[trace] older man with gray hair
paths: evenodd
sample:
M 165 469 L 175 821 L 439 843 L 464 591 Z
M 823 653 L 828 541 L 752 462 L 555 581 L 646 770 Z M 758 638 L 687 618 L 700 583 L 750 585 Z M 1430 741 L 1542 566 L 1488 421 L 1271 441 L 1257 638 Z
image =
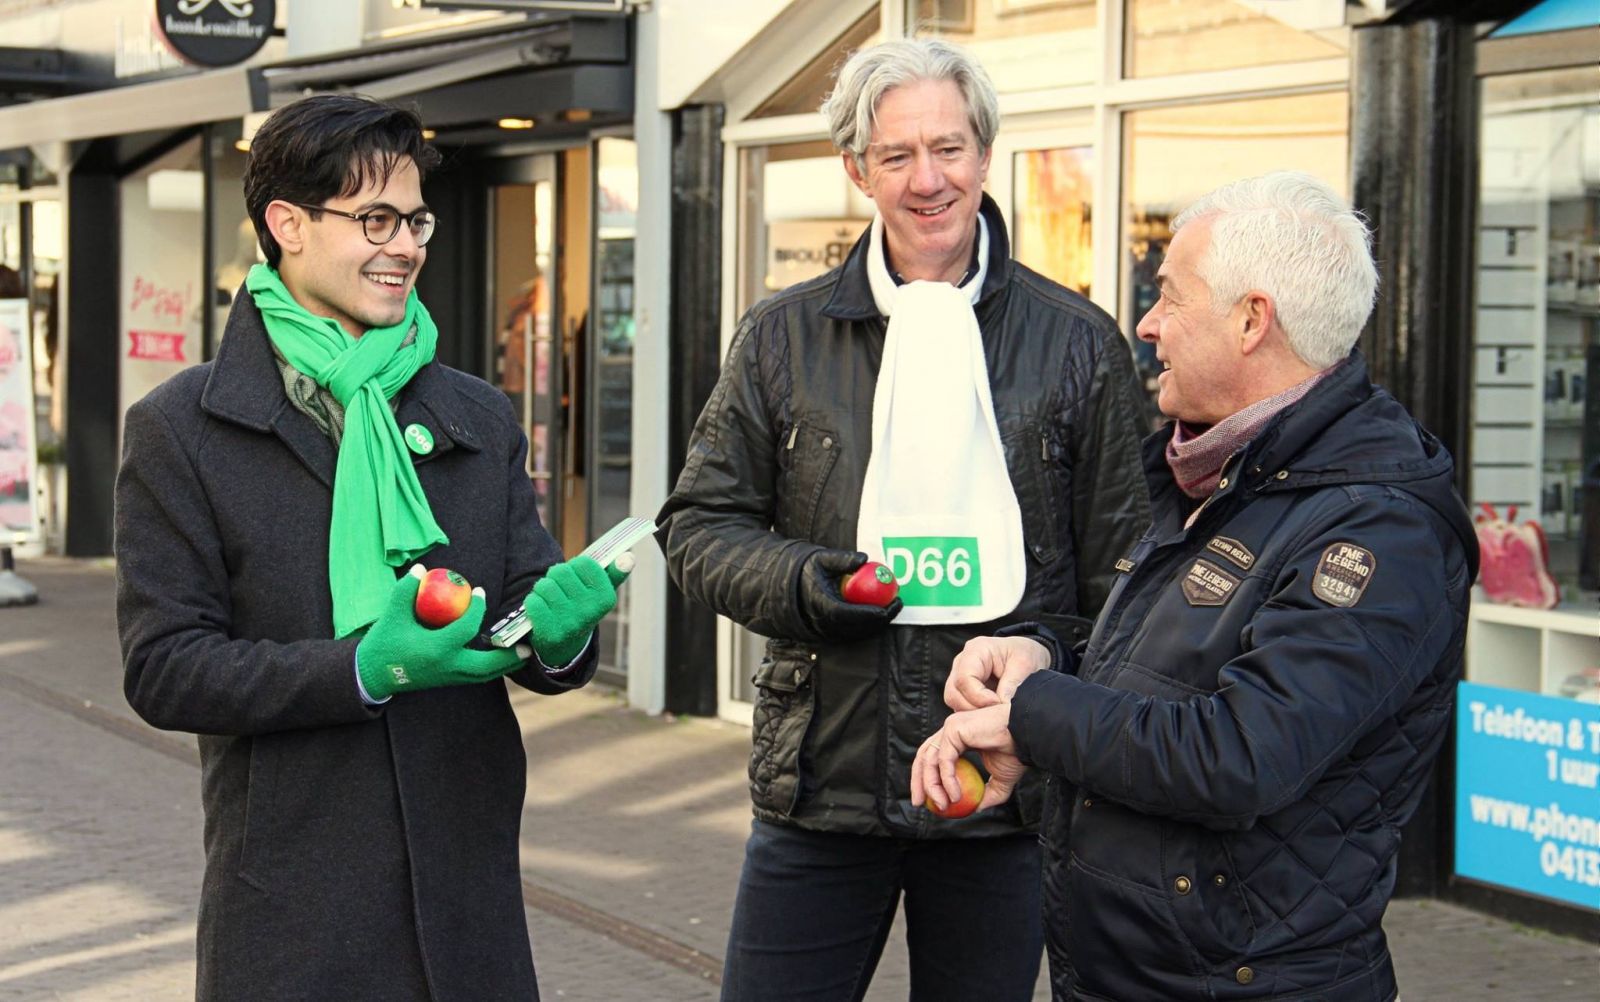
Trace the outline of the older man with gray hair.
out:
M 1085 633 L 1148 512 L 1137 456 L 1143 405 L 1128 346 L 1109 317 L 1086 300 L 1011 261 L 1004 219 L 982 190 L 998 119 L 996 93 L 984 71 L 962 50 L 937 40 L 897 40 L 859 52 L 847 62 L 824 109 L 847 176 L 876 204 L 877 217 L 839 268 L 757 305 L 741 321 L 718 384 L 695 429 L 684 469 L 658 520 L 671 574 L 686 594 L 770 639 L 756 681 L 750 777 L 755 816 L 726 953 L 724 999 L 861 999 L 904 897 L 912 998 L 1000 1002 L 1032 998 L 1042 953 L 1037 825 L 1044 791 L 1030 779 L 1006 805 L 965 818 L 937 817 L 908 801 L 911 760 L 923 736 L 947 715 L 938 694 L 963 643 L 1020 621 L 1046 622 L 1065 635 Z M 846 600 L 840 581 L 870 558 L 889 565 L 900 597 L 883 607 Z
M 1041 627 L 972 642 L 955 662 L 944 695 L 955 712 L 920 748 L 912 779 L 913 801 L 949 802 L 956 756 L 978 749 L 1013 776 L 1027 766 L 1056 778 L 1045 825 L 1048 950 L 1056 999 L 1318 999 L 1327 1002 L 1392 1001 L 1398 989 L 1380 921 L 1394 886 L 1400 830 L 1418 804 L 1450 719 L 1478 550 L 1447 451 L 1388 394 L 1371 383 L 1355 344 L 1375 298 L 1376 276 L 1364 223 L 1319 180 L 1283 172 L 1226 185 L 1182 213 L 1158 277 L 1161 297 L 1136 328 L 1161 359 L 1159 408 L 1176 421 L 1145 442 L 1154 524 L 1117 565 L 1119 576 L 1087 646 L 1069 649 Z M 1005 803 L 1011 791 L 1004 781 L 986 791 L 985 806 Z

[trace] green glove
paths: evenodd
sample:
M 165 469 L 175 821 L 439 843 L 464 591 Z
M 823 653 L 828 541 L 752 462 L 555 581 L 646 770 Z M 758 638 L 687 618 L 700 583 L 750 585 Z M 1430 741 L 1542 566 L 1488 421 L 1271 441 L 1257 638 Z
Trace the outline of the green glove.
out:
M 563 667 L 571 663 L 582 651 L 596 625 L 613 609 L 616 603 L 616 588 L 626 580 L 628 574 L 613 565 L 604 569 L 591 557 L 580 556 L 552 566 L 524 600 L 523 606 L 531 626 L 531 643 L 541 662 L 551 668 Z
M 357 671 L 368 696 L 379 701 L 399 692 L 490 681 L 518 667 L 530 652 L 510 649 L 474 650 L 465 646 L 477 636 L 486 610 L 485 592 L 480 588 L 473 588 L 469 606 L 460 618 L 441 628 L 431 629 L 415 621 L 414 605 L 418 588 L 425 571 L 419 564 L 397 580 L 382 615 L 367 630 L 356 651 Z

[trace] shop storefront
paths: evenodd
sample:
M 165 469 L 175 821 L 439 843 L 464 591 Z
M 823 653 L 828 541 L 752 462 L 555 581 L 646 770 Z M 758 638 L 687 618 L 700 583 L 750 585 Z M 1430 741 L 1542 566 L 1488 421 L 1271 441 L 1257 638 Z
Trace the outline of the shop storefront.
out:
M 721 328 L 724 349 L 742 312 L 765 297 L 835 266 L 874 211 L 848 182 L 816 111 L 846 53 L 886 36 L 941 36 L 968 46 L 987 66 L 1000 92 L 1002 117 L 987 188 L 1005 214 L 1018 260 L 1099 303 L 1129 332 L 1150 303 L 1174 215 L 1197 196 L 1231 179 L 1283 168 L 1311 172 L 1365 208 L 1386 170 L 1398 174 L 1415 165 L 1356 162 L 1378 148 L 1379 106 L 1409 99 L 1357 86 L 1363 58 L 1447 106 L 1472 109 L 1459 128 L 1413 139 L 1418 156 L 1446 158 L 1438 178 L 1421 177 L 1420 195 L 1443 207 L 1462 177 L 1477 220 L 1459 232 L 1380 231 L 1378 255 L 1389 258 L 1389 306 L 1363 340 L 1385 372 L 1435 359 L 1463 359 L 1461 378 L 1436 370 L 1397 390 L 1418 413 L 1441 416 L 1439 430 L 1456 451 L 1468 501 L 1543 529 L 1559 602 L 1544 610 L 1508 605 L 1479 590 L 1473 605 L 1461 723 L 1402 863 L 1402 885 L 1566 930 L 1592 928 L 1600 915 L 1600 816 L 1594 807 L 1600 759 L 1600 465 L 1600 413 L 1589 377 L 1597 358 L 1600 96 L 1592 66 L 1600 29 L 1576 4 L 1427 4 L 1408 4 L 1135 0 L 860 0 L 830 6 L 827 17 L 792 8 L 690 95 L 723 106 Z M 748 722 L 762 639 L 719 620 L 717 713 Z M 1409 272 L 1425 258 L 1470 261 L 1471 281 L 1456 267 L 1437 288 L 1459 287 L 1461 303 L 1420 305 L 1433 290 Z M 1408 319 L 1448 307 L 1477 321 L 1443 328 Z M 1546 722 L 1507 755 L 1510 720 Z M 1155 361 L 1136 341 L 1135 358 L 1153 381 Z M 1411 241 L 1416 261 L 1384 240 Z M 1505 22 L 1538 6 L 1518 27 Z
M 390 4 L 252 6 L 266 28 L 260 51 L 199 66 L 173 57 L 170 41 L 151 35 L 157 0 L 95 0 L 6 21 L 7 37 L 85 68 L 70 87 L 15 93 L 35 100 L 0 108 L 0 148 L 12 147 L 0 171 L 0 258 L 31 291 L 39 456 L 63 462 L 44 464 L 39 544 L 74 556 L 110 553 L 111 501 L 123 412 L 158 383 L 215 355 L 233 299 L 259 255 L 240 189 L 250 138 L 268 112 L 307 92 L 351 90 L 416 106 L 446 162 L 423 191 L 442 222 L 418 287 L 441 326 L 440 358 L 500 386 L 520 409 L 531 445 L 528 464 L 545 524 L 570 553 L 626 513 L 631 479 L 633 242 L 638 195 L 629 18 L 556 13 L 458 12 Z M 627 599 L 605 624 L 606 678 L 626 681 Z M 55 152 L 62 162 L 56 175 L 43 155 Z M 196 16 L 226 15 L 221 4 Z M 98 30 L 76 31 L 98 17 Z
M 1593 66 L 1600 39 L 1592 9 L 1561 3 L 1542 5 L 1479 42 L 1479 174 L 1474 306 L 1470 500 L 1482 522 L 1485 556 L 1468 637 L 1467 682 L 1459 693 L 1453 778 L 1454 892 L 1465 901 L 1562 926 L 1566 911 L 1600 916 L 1600 504 L 1600 395 L 1590 377 L 1600 371 L 1600 84 Z

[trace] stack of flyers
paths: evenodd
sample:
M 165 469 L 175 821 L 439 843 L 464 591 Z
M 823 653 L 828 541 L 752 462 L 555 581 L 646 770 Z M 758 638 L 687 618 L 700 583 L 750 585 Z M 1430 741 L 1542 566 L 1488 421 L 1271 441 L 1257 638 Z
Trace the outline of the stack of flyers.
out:
M 650 518 L 633 516 L 622 520 L 584 549 L 580 555 L 590 557 L 603 568 L 618 562 L 632 547 L 655 531 L 656 526 Z M 531 631 L 532 626 L 523 609 L 519 608 L 490 627 L 490 641 L 496 647 L 511 648 Z M 629 555 L 626 562 L 632 562 Z

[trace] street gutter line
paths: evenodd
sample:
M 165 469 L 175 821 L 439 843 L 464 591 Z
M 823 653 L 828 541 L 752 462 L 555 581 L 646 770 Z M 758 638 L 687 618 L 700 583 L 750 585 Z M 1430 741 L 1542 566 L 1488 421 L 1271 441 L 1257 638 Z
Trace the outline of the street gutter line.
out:
M 721 984 L 722 961 L 687 945 L 523 878 L 521 894 L 526 905 L 605 937 L 621 945 L 714 984 Z M 196 745 L 168 737 L 122 714 L 80 698 L 73 697 L 9 672 L 0 671 L 0 689 L 33 701 L 136 744 L 198 768 L 200 763 Z
M 620 944 L 714 984 L 721 984 L 722 960 L 606 912 L 595 909 L 577 900 L 540 886 L 525 878 L 521 881 L 525 904 L 606 937 Z
M 165 736 L 149 726 L 87 700 L 67 695 L 10 672 L 0 671 L 0 690 L 6 690 L 67 714 L 79 720 L 151 750 L 196 767 L 200 764 L 197 744 Z

